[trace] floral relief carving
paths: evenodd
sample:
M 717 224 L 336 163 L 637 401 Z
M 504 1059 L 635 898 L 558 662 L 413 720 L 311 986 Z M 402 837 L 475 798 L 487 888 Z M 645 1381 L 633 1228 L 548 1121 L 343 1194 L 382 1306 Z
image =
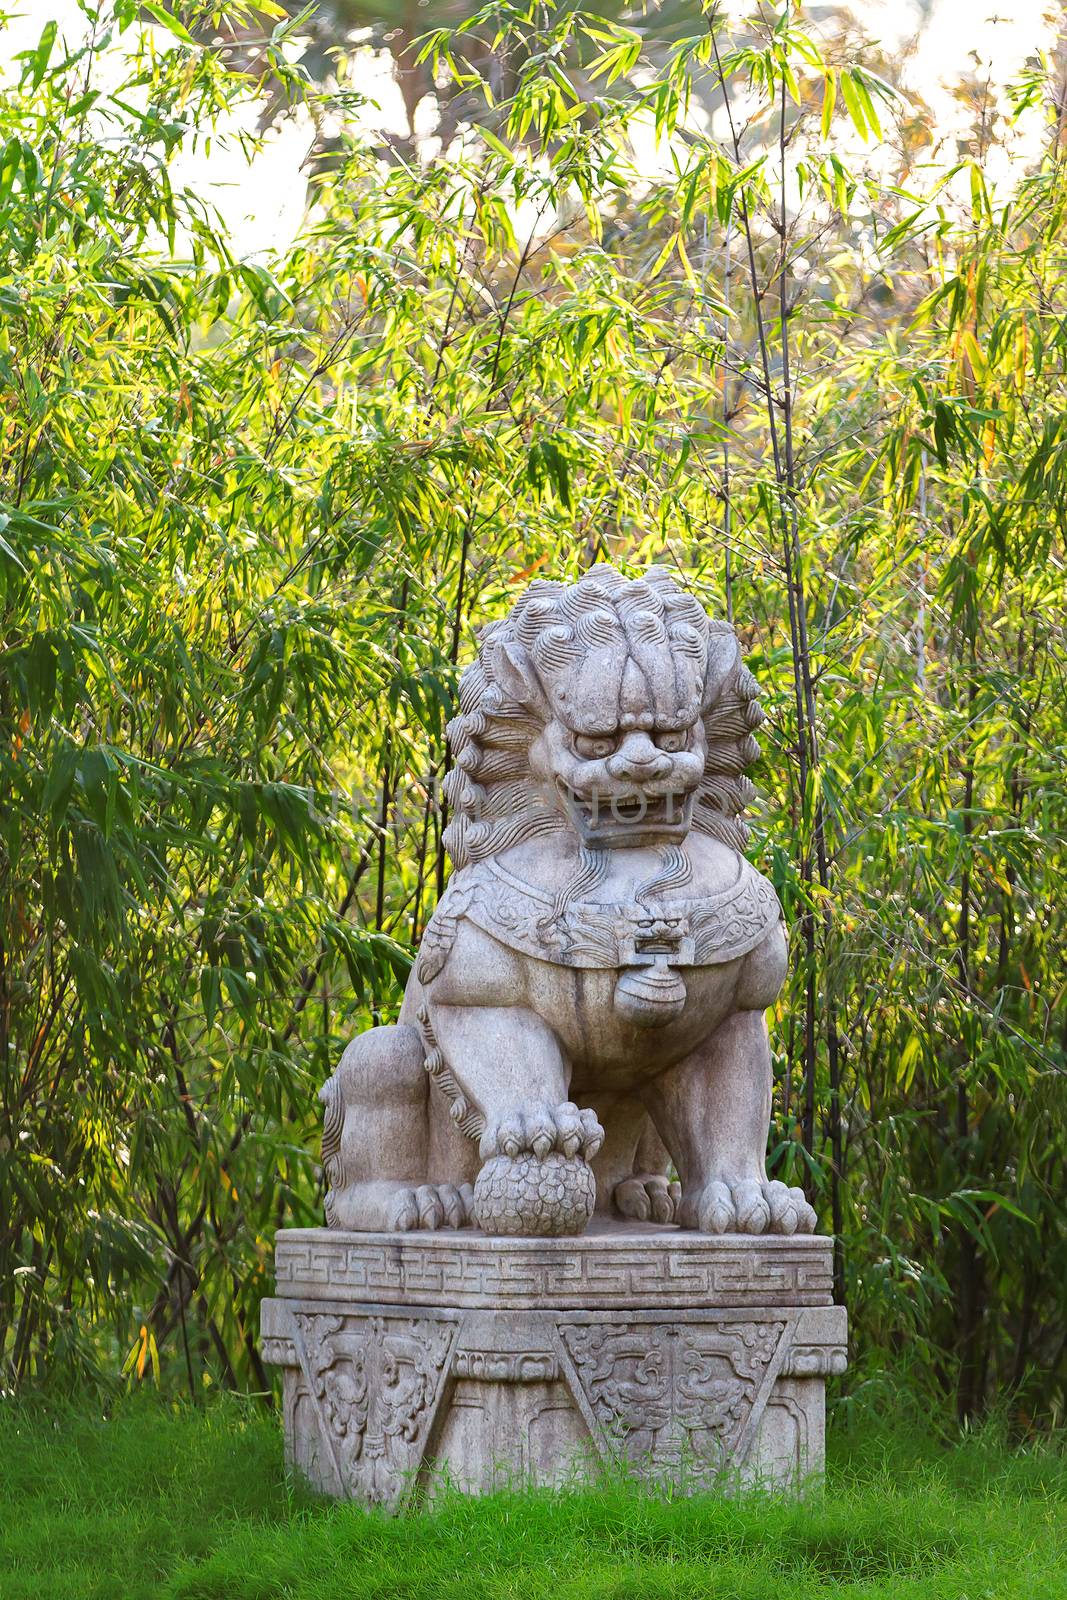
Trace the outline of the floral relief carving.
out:
M 608 1444 L 634 1465 L 667 1475 L 687 1472 L 714 1477 L 728 1460 L 737 1460 L 746 1422 L 769 1374 L 770 1364 L 785 1329 L 785 1322 L 755 1324 L 560 1326 L 560 1337 L 574 1364 L 578 1384 L 597 1425 Z

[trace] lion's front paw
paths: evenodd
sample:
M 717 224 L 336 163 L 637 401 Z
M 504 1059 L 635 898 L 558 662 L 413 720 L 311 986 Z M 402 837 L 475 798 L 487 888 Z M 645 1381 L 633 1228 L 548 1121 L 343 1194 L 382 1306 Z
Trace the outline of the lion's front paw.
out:
M 763 1180 L 736 1180 L 728 1177 L 721 1180 L 714 1180 L 683 1195 L 678 1211 L 678 1220 L 681 1226 L 715 1234 L 734 1232 L 752 1234 L 771 1233 L 785 1235 L 814 1232 L 817 1217 L 799 1187 L 788 1187 L 779 1181 Z
M 671 1182 L 662 1174 L 635 1174 L 618 1183 L 613 1192 L 614 1207 L 620 1216 L 635 1220 L 667 1224 L 674 1221 L 681 1192 L 680 1185 Z
M 589 1162 L 597 1153 L 604 1141 L 604 1131 L 591 1110 L 580 1110 L 573 1102 L 567 1102 L 554 1107 L 541 1102 L 526 1102 L 495 1119 L 489 1118 L 480 1142 L 480 1154 L 484 1161 L 501 1154 L 512 1158 L 529 1151 L 541 1160 L 554 1150 L 569 1158 L 578 1154 Z

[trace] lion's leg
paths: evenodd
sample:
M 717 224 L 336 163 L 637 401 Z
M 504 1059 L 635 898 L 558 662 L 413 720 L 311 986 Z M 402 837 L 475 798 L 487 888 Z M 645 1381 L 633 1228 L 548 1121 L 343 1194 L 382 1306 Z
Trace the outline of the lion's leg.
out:
M 540 1158 L 554 1150 L 591 1159 L 603 1144 L 603 1130 L 590 1110 L 581 1110 L 568 1099 L 568 1071 L 557 1036 L 538 1014 L 527 1008 L 438 1005 L 431 1007 L 432 1030 L 467 1103 L 477 1107 L 485 1122 L 478 1150 L 483 1160 L 499 1154 L 514 1156 L 528 1150 Z
M 618 1185 L 615 1192 L 615 1207 L 622 1215 L 662 1223 L 675 1222 L 681 1197 L 680 1183 L 670 1180 L 671 1157 L 652 1120 L 648 1118 L 637 1147 L 631 1174 Z
M 813 1231 L 816 1218 L 800 1190 L 766 1179 L 765 1154 L 770 1117 L 772 1070 L 765 1018 L 761 1009 L 735 1012 L 690 1056 L 652 1081 L 642 1095 L 679 1172 L 682 1191 L 677 1220 L 684 1226 L 709 1232 L 786 1233 Z
M 462 1226 L 470 1221 L 471 1190 L 455 1182 L 428 1182 L 428 1086 L 422 1039 L 415 1028 L 400 1026 L 372 1029 L 356 1037 L 347 1047 L 337 1069 L 319 1094 L 326 1108 L 323 1148 L 324 1168 L 330 1187 L 325 1201 L 330 1226 L 358 1231 L 385 1231 Z
M 473 1184 L 481 1164 L 476 1143 L 460 1131 L 450 1113 L 450 1105 L 438 1088 L 431 1083 L 428 1107 L 428 1169 L 430 1181 L 435 1183 L 448 1182 L 459 1185 L 465 1194 Z
M 597 1213 L 614 1214 L 634 1220 L 670 1223 L 674 1217 L 678 1186 L 669 1184 L 667 1173 L 669 1162 L 668 1154 L 649 1117 L 646 1107 L 634 1096 L 618 1094 L 592 1097 L 592 1108 L 605 1130 L 605 1143 L 592 1165 L 597 1187 Z

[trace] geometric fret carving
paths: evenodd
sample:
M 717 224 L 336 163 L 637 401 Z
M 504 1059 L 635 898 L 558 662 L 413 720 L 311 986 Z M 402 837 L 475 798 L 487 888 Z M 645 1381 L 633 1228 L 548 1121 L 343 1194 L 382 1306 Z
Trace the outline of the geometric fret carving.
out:
M 276 1274 L 279 1292 L 302 1298 L 357 1298 L 384 1304 L 474 1306 L 500 1309 L 625 1307 L 639 1305 L 686 1308 L 788 1305 L 828 1305 L 832 1303 L 831 1241 L 817 1236 L 774 1237 L 724 1236 L 714 1238 L 661 1228 L 653 1249 L 645 1240 L 592 1233 L 557 1241 L 487 1238 L 473 1234 L 345 1234 L 335 1230 L 281 1230 L 277 1236 Z

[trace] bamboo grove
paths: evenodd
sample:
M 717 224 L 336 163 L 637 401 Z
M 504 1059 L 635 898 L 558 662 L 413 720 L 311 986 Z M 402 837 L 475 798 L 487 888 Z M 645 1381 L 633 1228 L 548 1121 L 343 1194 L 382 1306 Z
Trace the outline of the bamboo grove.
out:
M 1067 475 L 1064 64 L 1035 67 L 1015 88 L 1015 112 L 1048 120 L 1042 148 L 1006 195 L 989 192 L 983 164 L 999 128 L 976 102 L 974 141 L 952 164 L 931 160 L 923 111 L 893 91 L 890 70 L 789 6 L 734 29 L 694 6 L 666 39 L 572 7 L 496 4 L 420 41 L 422 64 L 451 110 L 448 137 L 416 147 L 358 131 L 359 82 L 339 52 L 325 88 L 293 66 L 293 24 L 275 4 L 165 8 L 100 0 L 76 49 L 46 30 L 0 93 L 0 793 L 0 1385 L 144 1382 L 268 1389 L 254 1340 L 276 1226 L 320 1220 L 316 1091 L 354 1029 L 395 1014 L 409 958 L 443 883 L 443 729 L 477 621 L 500 614 L 535 573 L 572 574 L 605 554 L 628 568 L 666 562 L 714 613 L 735 618 L 767 706 L 752 853 L 778 887 L 792 930 L 792 975 L 777 1009 L 772 1171 L 805 1185 L 839 1240 L 836 1274 L 856 1331 L 850 1394 L 949 1398 L 964 1419 L 1004 1395 L 1021 1427 L 1059 1418 L 1067 1380 L 1067 1122 L 1063 560 Z M 175 176 L 180 152 L 203 147 L 267 78 L 284 116 L 306 110 L 323 129 L 300 238 L 270 262 L 237 260 L 211 207 Z

